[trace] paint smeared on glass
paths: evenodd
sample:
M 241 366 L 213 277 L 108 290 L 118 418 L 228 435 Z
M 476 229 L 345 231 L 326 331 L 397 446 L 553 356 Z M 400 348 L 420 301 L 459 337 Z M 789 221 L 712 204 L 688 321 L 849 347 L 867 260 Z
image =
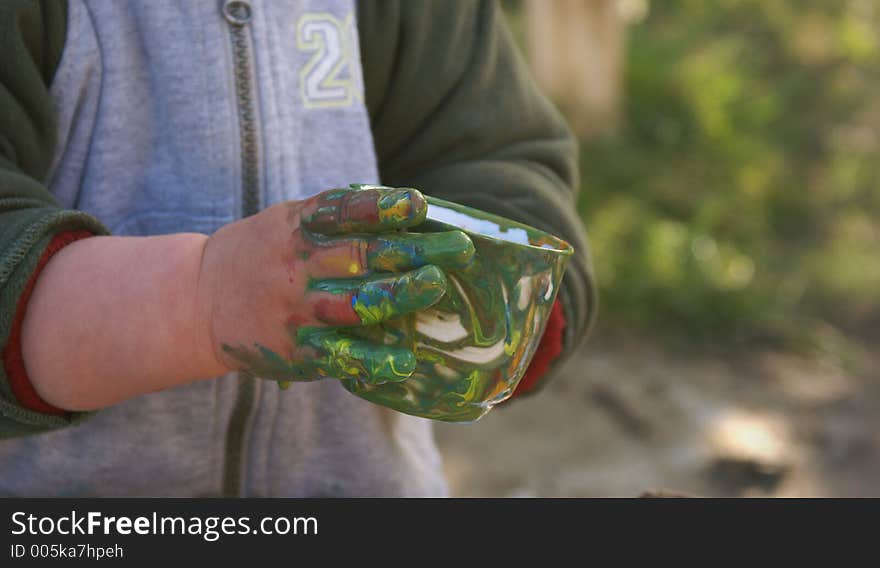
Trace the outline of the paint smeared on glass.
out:
M 431 308 L 377 325 L 356 329 L 355 333 L 360 337 L 410 349 L 416 354 L 417 366 L 407 381 L 375 385 L 352 379 L 343 379 L 344 387 L 362 398 L 413 415 L 447 421 L 465 422 L 477 420 L 497 404 L 510 396 L 527 368 L 541 337 L 572 249 L 567 243 L 551 235 L 518 223 L 456 204 L 428 197 L 429 209 L 426 223 L 413 230 L 429 232 L 462 228 L 473 242 L 476 251 L 472 261 L 465 266 L 445 270 L 448 282 L 447 293 Z M 459 220 L 468 217 L 468 223 L 448 224 L 448 220 Z

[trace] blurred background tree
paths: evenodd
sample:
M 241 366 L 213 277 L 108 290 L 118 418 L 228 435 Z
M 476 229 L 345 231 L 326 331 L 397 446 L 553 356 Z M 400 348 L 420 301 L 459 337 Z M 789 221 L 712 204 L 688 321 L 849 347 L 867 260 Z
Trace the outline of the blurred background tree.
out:
M 623 5 L 617 0 L 525 0 L 526 33 L 528 52 L 533 74 L 546 93 L 555 99 L 564 110 L 577 133 L 586 138 L 606 132 L 617 124 L 621 99 L 622 70 L 626 24 Z
M 843 337 L 868 337 L 880 327 L 880 182 L 880 2 L 873 0 L 536 0 L 528 3 L 510 0 L 504 4 L 532 62 L 536 77 L 553 94 L 581 134 L 582 192 L 578 206 L 590 234 L 601 292 L 601 325 L 605 328 L 669 335 L 721 345 L 785 344 L 834 349 Z M 546 19 L 569 20 L 568 28 L 548 26 L 555 34 L 540 31 Z M 572 12 L 582 10 L 580 27 L 571 25 Z

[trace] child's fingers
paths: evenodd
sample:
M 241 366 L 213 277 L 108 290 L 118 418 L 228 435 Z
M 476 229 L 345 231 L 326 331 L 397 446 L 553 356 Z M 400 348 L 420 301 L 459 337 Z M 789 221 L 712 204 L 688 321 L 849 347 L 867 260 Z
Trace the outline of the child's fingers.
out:
M 435 303 L 444 295 L 447 285 L 446 277 L 440 269 L 431 264 L 418 269 L 398 275 L 378 277 L 361 280 L 318 280 L 311 283 L 310 288 L 315 291 L 328 293 L 314 301 L 314 312 L 317 319 L 329 325 L 353 326 L 358 325 L 370 325 L 429 307 Z
M 367 262 L 369 270 L 391 272 L 398 272 L 431 265 L 446 269 L 460 269 L 468 265 L 474 256 L 474 246 L 469 237 L 460 230 L 434 233 L 408 233 L 379 235 L 370 239 L 367 251 Z
M 423 222 L 427 213 L 427 204 L 421 193 L 412 188 L 396 188 L 373 187 L 366 189 L 337 189 L 326 191 L 308 200 L 303 206 L 301 213 L 301 226 L 309 231 L 327 235 L 336 235 L 348 233 L 372 233 L 399 229 L 417 225 Z
M 414 353 L 410 350 L 382 345 L 346 336 L 336 330 L 324 328 L 301 328 L 297 335 L 297 342 L 302 347 L 308 347 L 317 351 L 317 356 L 298 360 L 290 360 L 257 343 L 253 349 L 224 345 L 224 352 L 242 367 L 243 371 L 252 376 L 283 383 L 315 381 L 324 378 L 355 379 L 374 384 L 406 380 L 415 371 L 416 361 Z
M 309 257 L 309 274 L 314 278 L 352 278 L 364 276 L 373 272 L 402 272 L 428 265 L 434 265 L 446 269 L 458 269 L 466 267 L 474 255 L 474 245 L 461 230 L 435 233 L 414 233 L 386 234 L 374 236 L 330 239 L 320 244 Z
M 373 384 L 403 381 L 410 377 L 416 368 L 416 359 L 414 353 L 410 350 L 383 345 L 349 337 L 337 331 L 323 328 L 306 328 L 297 333 L 300 345 L 314 348 L 320 355 L 310 361 L 311 372 L 318 376 L 342 379 L 354 379 Z

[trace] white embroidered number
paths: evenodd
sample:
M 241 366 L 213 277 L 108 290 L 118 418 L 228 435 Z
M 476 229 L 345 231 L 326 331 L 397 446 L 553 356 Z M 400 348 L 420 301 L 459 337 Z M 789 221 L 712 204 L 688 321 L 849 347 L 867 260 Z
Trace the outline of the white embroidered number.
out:
M 355 49 L 356 35 L 353 18 L 351 14 L 341 21 L 331 14 L 307 14 L 300 19 L 297 26 L 297 46 L 301 51 L 314 54 L 300 72 L 300 88 L 304 104 L 307 108 L 348 106 L 352 104 L 353 100 L 361 98 L 361 87 L 355 77 L 356 71 L 352 64 L 356 53 Z

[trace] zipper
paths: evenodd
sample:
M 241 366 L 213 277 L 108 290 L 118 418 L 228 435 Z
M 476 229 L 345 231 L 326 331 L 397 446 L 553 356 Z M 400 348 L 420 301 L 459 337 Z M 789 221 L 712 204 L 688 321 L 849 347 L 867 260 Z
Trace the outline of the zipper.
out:
M 252 17 L 252 8 L 249 2 L 242 0 L 226 0 L 222 8 L 223 14 L 229 25 L 233 63 L 233 69 L 239 128 L 242 199 L 242 216 L 247 218 L 260 210 L 260 151 L 256 99 L 255 78 L 252 53 L 252 42 L 249 24 Z M 245 477 L 245 465 L 251 428 L 254 417 L 258 392 L 258 386 L 255 378 L 239 374 L 236 399 L 227 429 L 222 491 L 224 495 L 230 497 L 243 495 Z

